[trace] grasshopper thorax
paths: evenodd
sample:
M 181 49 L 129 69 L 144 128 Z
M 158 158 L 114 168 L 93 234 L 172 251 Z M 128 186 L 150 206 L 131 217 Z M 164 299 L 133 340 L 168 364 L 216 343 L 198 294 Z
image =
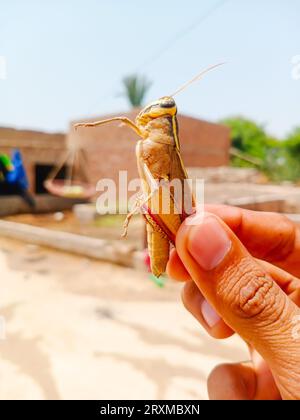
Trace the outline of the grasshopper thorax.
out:
M 144 126 L 150 121 L 157 118 L 164 117 L 174 117 L 177 113 L 177 107 L 175 102 L 173 98 L 168 96 L 165 96 L 153 102 L 148 105 L 137 115 L 136 120 L 136 124 L 139 126 Z

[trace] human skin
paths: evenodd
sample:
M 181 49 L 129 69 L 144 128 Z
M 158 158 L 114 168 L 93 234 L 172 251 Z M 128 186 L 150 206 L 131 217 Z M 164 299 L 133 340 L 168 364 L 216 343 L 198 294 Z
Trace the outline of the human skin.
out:
M 300 230 L 283 215 L 245 210 L 233 207 L 208 205 L 203 220 L 194 218 L 192 226 L 190 218 L 182 224 L 176 238 L 176 249 L 171 254 L 168 266 L 168 276 L 185 283 L 182 294 L 183 303 L 211 336 L 217 339 L 224 339 L 236 333 L 240 335 L 250 347 L 251 362 L 247 363 L 221 365 L 214 369 L 208 380 L 208 391 L 211 399 L 252 400 L 300 399 L 300 280 L 296 277 L 300 275 Z

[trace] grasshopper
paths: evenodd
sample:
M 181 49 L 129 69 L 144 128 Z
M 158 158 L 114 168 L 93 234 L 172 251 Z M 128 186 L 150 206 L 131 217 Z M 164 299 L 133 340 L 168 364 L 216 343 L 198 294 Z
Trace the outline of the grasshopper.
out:
M 169 257 L 170 245 L 175 245 L 176 234 L 181 224 L 196 204 L 188 184 L 183 181 L 187 179 L 187 174 L 181 157 L 177 117 L 177 107 L 173 97 L 191 83 L 197 80 L 210 70 L 222 64 L 221 63 L 210 67 L 199 74 L 179 89 L 172 95 L 163 97 L 147 105 L 137 116 L 134 122 L 125 117 L 116 117 L 92 123 L 77 123 L 74 128 L 83 127 L 93 127 L 116 121 L 121 121 L 135 131 L 141 139 L 136 146 L 137 165 L 140 177 L 142 181 L 143 197 L 126 219 L 124 226 L 126 231 L 130 218 L 140 207 L 146 221 L 148 249 L 151 262 L 151 271 L 156 277 L 160 277 L 165 271 Z M 175 180 L 179 181 L 181 192 L 176 198 L 172 184 Z M 168 202 L 168 211 L 164 211 L 163 203 Z M 185 203 L 190 203 L 189 210 L 185 207 Z M 164 183 L 169 183 L 168 188 Z

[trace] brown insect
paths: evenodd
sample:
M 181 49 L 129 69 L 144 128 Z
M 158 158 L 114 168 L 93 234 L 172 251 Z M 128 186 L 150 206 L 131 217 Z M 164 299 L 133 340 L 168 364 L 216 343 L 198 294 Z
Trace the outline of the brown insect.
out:
M 209 67 L 179 89 L 172 96 L 165 96 L 147 105 L 137 116 L 134 122 L 125 117 L 117 117 L 92 123 L 79 123 L 74 127 L 94 127 L 114 121 L 120 121 L 132 128 L 141 138 L 138 142 L 136 147 L 137 163 L 139 172 L 142 182 L 143 196 L 131 213 L 127 217 L 124 225 L 126 234 L 129 220 L 139 207 L 147 221 L 147 239 L 152 273 L 157 277 L 161 276 L 165 271 L 169 256 L 170 244 L 174 246 L 176 234 L 182 222 L 191 211 L 195 204 L 191 190 L 186 182 L 187 174 L 181 157 L 177 117 L 177 107 L 173 97 L 192 83 L 214 68 L 224 63 Z

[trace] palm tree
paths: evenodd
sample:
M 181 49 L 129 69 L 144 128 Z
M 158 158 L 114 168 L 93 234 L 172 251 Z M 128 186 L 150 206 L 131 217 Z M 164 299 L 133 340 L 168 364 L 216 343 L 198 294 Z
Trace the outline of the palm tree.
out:
M 124 96 L 126 96 L 129 102 L 132 107 L 141 107 L 143 104 L 144 98 L 152 83 L 145 77 L 136 75 L 131 75 L 124 77 L 123 82 L 125 89 Z

